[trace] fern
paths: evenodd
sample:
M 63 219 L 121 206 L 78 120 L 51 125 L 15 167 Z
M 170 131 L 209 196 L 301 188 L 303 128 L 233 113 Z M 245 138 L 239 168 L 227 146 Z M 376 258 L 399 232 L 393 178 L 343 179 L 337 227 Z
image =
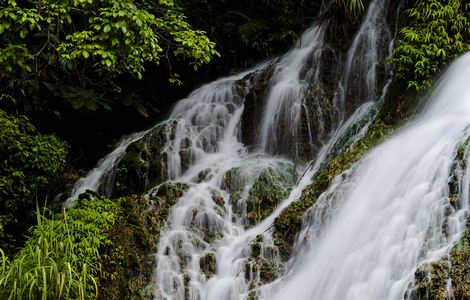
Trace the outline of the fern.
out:
M 397 76 L 407 82 L 408 88 L 418 90 L 427 88 L 431 85 L 433 76 L 445 66 L 450 61 L 454 59 L 462 53 L 470 50 L 470 4 L 465 0 L 419 0 L 414 3 L 411 8 L 406 10 L 407 22 L 406 26 L 401 29 L 399 33 L 399 39 L 393 53 L 393 60 L 397 65 Z

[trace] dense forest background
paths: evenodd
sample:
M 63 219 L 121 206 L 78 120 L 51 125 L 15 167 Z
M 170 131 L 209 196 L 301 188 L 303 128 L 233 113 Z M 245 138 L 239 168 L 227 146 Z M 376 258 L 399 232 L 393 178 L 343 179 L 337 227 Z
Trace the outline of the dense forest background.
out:
M 203 83 L 242 70 L 287 51 L 313 21 L 329 22 L 329 32 L 336 37 L 338 45 L 347 48 L 342 42 L 361 22 L 367 0 L 118 0 L 17 0 L 2 0 L 0 6 L 0 248 L 11 258 L 26 244 L 25 235 L 31 226 L 44 224 L 38 208 L 46 206 L 53 212 L 60 211 L 60 198 L 54 202 L 54 197 L 66 190 L 112 148 L 116 141 L 125 134 L 148 128 L 166 117 L 175 102 Z M 470 5 L 464 0 L 419 0 L 415 1 L 391 1 L 400 7 L 398 36 L 393 56 L 388 62 L 396 67 L 394 83 L 413 95 L 426 93 L 434 77 L 450 61 L 470 48 Z M 97 215 L 87 216 L 91 226 L 89 235 L 102 236 L 115 219 L 106 215 L 105 211 L 118 211 L 116 203 L 93 204 Z M 97 253 L 107 237 L 86 245 Z M 80 210 L 71 215 L 71 226 L 79 226 L 72 219 L 81 219 Z M 40 226 L 28 233 L 38 240 Z M 44 231 L 51 230 L 54 224 L 44 225 Z M 102 271 L 90 270 L 91 278 Z M 82 252 L 82 262 L 90 258 Z M 102 223 L 91 222 L 102 217 Z M 97 264 L 92 258 L 88 264 Z

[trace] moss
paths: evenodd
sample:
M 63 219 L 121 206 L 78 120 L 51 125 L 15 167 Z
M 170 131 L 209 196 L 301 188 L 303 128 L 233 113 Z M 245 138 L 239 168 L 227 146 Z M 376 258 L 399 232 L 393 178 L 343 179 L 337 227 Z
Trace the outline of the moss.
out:
M 413 300 L 443 300 L 448 299 L 446 296 L 446 286 L 447 280 L 449 276 L 448 269 L 449 271 L 448 264 L 447 260 L 443 260 L 438 262 L 430 264 L 425 265 L 419 268 L 415 273 L 415 284 L 413 288 L 407 291 L 405 298 Z
M 265 242 L 263 235 L 258 235 L 250 244 L 251 251 L 250 256 L 245 262 L 244 268 L 245 278 L 249 284 L 250 291 L 247 299 L 257 299 L 258 297 L 257 289 L 262 285 L 266 284 L 275 280 L 283 270 L 283 266 L 279 261 L 278 251 L 276 247 L 271 244 Z
M 240 181 L 239 183 L 240 169 L 238 168 L 232 168 L 224 174 L 221 187 L 230 193 L 232 193 L 240 190 Z
M 269 261 L 260 257 L 255 258 L 249 258 L 245 265 L 245 270 L 247 278 L 245 279 L 249 280 L 250 274 L 259 274 L 259 284 L 265 284 L 274 281 L 277 277 L 279 273 L 279 269 L 278 266 L 275 262 Z
M 150 200 L 154 201 L 154 206 L 152 212 L 153 217 L 158 224 L 162 227 L 169 214 L 171 207 L 176 204 L 177 200 L 189 189 L 189 185 L 182 183 L 177 183 L 167 182 L 158 187 L 157 191 L 149 196 Z
M 216 257 L 214 253 L 210 252 L 200 258 L 200 267 L 208 280 L 210 278 L 216 273 L 217 261 Z
M 412 300 L 447 300 L 451 299 L 447 292 L 447 283 L 450 278 L 452 285 L 451 292 L 454 300 L 463 300 L 470 299 L 470 230 L 467 230 L 460 241 L 453 247 L 449 255 L 436 262 L 424 265 L 415 272 L 415 281 L 413 287 L 408 290 L 406 295 Z
M 156 252 L 156 248 L 160 231 L 165 223 L 171 208 L 189 187 L 185 184 L 177 183 L 166 183 L 159 187 L 156 193 L 149 197 L 151 201 L 145 196 L 133 195 L 120 198 L 116 201 L 121 207 L 118 220 L 108 233 L 111 243 L 106 249 L 108 260 L 104 263 L 106 276 L 102 279 L 100 298 L 105 299 L 153 299 L 152 290 L 146 287 L 151 280 L 154 264 L 151 254 Z
M 247 200 L 247 219 L 250 224 L 255 224 L 271 214 L 274 210 L 279 202 L 280 202 L 288 196 L 289 187 L 295 184 L 295 176 L 288 174 L 283 171 L 275 170 L 271 168 L 268 168 L 260 174 L 251 188 Z
M 224 208 L 225 204 L 224 198 L 222 197 L 218 191 L 214 190 L 211 192 L 212 198 L 212 199 L 216 205 L 217 205 L 222 208 Z
M 121 210 L 119 218 L 108 234 L 112 243 L 107 249 L 108 261 L 105 265 L 104 271 L 107 275 L 101 283 L 100 299 L 148 299 L 149 294 L 145 287 L 150 282 L 153 266 L 153 262 L 149 255 L 153 252 L 160 227 L 153 222 L 148 210 L 148 204 L 146 199 L 140 196 L 129 196 L 118 200 Z
M 166 142 L 166 135 L 168 128 L 172 124 L 161 124 L 150 131 L 143 137 L 139 140 L 132 143 L 127 147 L 126 152 L 116 168 L 115 180 L 113 194 L 116 197 L 134 194 L 142 193 L 149 188 L 158 184 L 164 181 L 168 178 L 165 153 L 161 153 Z
M 470 230 L 467 230 L 460 242 L 454 246 L 451 252 L 450 258 L 451 262 L 451 266 L 450 275 L 452 280 L 453 288 L 453 293 L 456 300 L 461 299 L 470 299 Z

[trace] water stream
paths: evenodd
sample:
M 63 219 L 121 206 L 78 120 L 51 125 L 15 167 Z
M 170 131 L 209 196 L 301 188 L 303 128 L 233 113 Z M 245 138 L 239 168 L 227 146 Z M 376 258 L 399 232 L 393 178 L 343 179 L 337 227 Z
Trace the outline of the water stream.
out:
M 413 282 L 415 270 L 423 263 L 437 260 L 447 253 L 463 232 L 468 216 L 469 169 L 456 164 L 458 150 L 465 154 L 460 159 L 468 163 L 467 139 L 470 135 L 470 90 L 466 79 L 470 76 L 470 53 L 456 61 L 432 93 L 429 107 L 411 123 L 369 154 L 345 177 L 336 179 L 328 191 L 321 196 L 304 226 L 311 233 L 300 235 L 310 239 L 301 258 L 297 259 L 295 266 L 277 286 L 266 289 L 266 299 L 329 299 L 334 300 L 372 299 L 403 300 L 407 287 Z M 450 184 L 459 187 L 458 204 L 451 204 Z

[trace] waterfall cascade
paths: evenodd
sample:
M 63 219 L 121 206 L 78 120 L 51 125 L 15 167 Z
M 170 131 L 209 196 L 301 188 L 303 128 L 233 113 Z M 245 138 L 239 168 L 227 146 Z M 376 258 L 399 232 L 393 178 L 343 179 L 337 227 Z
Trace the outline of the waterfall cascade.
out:
M 420 264 L 437 260 L 447 253 L 465 229 L 468 215 L 469 187 L 468 140 L 470 133 L 470 91 L 467 86 L 467 79 L 470 74 L 470 54 L 466 54 L 450 68 L 433 92 L 428 108 L 411 123 L 374 150 L 357 164 L 347 175 L 340 178 L 322 195 L 307 217 L 304 230 L 310 232 L 299 236 L 309 238 L 309 247 L 304 248 L 303 256 L 296 260 L 295 266 L 276 288 L 268 289 L 266 299 L 403 299 L 408 286 L 413 282 L 415 272 Z M 452 192 L 456 193 L 458 203 L 452 203 Z
M 204 85 L 176 105 L 169 119 L 151 130 L 134 134 L 125 139 L 84 178 L 77 183 L 69 203 L 87 188 L 112 195 L 113 173 L 129 145 L 145 137 L 157 127 L 164 130 L 165 141 L 160 151 L 165 160 L 168 182 L 152 185 L 146 194 L 151 200 L 164 184 L 178 183 L 187 186 L 187 190 L 171 209 L 158 241 L 152 287 L 155 299 L 244 299 L 248 297 L 271 299 L 402 299 L 418 265 L 443 256 L 462 232 L 467 214 L 468 191 L 462 187 L 458 206 L 449 203 L 449 176 L 458 172 L 458 187 L 468 186 L 467 169 L 454 167 L 456 152 L 467 132 L 470 93 L 459 96 L 456 91 L 466 90 L 462 78 L 470 75 L 467 67 L 470 59 L 467 55 L 453 68 L 437 89 L 429 107 L 416 122 L 373 151 L 359 163 L 336 179 L 305 215 L 303 228 L 298 237 L 295 256 L 287 264 L 281 260 L 273 238 L 273 223 L 283 210 L 299 198 L 314 176 L 332 156 L 363 137 L 376 114 L 387 89 L 385 59 L 389 54 L 393 40 L 387 21 L 389 0 L 372 0 L 348 51 L 344 52 L 331 50 L 325 23 L 315 24 L 303 34 L 296 46 L 285 55 L 240 74 Z M 259 115 L 246 109 L 258 74 L 270 74 L 264 92 L 260 94 L 263 105 Z M 256 139 L 248 146 L 243 139 L 243 120 L 249 113 L 254 119 Z M 263 265 L 271 271 L 267 276 L 253 257 L 254 251 Z M 313 161 L 309 164 L 304 161 L 305 156 Z

